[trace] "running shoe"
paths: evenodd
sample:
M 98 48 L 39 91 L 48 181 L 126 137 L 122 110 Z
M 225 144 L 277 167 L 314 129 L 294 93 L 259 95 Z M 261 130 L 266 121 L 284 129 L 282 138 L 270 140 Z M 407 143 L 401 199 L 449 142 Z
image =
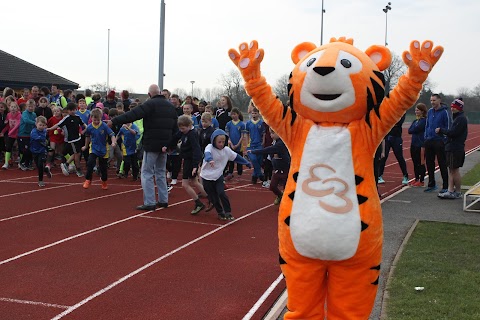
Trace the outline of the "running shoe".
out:
M 172 179 L 172 182 L 171 180 L 170 185 L 176 185 L 177 183 L 177 179 Z
M 167 188 L 167 192 L 170 192 L 173 188 L 173 186 L 172 185 L 168 185 Z
M 385 182 L 385 181 L 381 175 L 378 179 L 378 184 L 384 184 Z
M 44 167 L 44 169 L 45 173 L 48 178 L 52 178 L 52 174 L 49 166 L 48 165 Z
M 76 173 L 77 177 L 84 177 L 84 175 L 80 170 L 76 170 Z
M 108 188 L 107 181 L 102 181 L 101 183 L 101 187 L 103 190 L 107 190 Z
M 45 187 L 45 183 L 43 181 L 39 181 L 38 184 L 39 187 Z
M 275 205 L 279 205 L 281 202 L 281 197 L 279 196 L 278 195 L 275 199 L 273 204 Z
M 91 184 L 91 180 L 85 180 L 84 185 L 83 183 L 83 188 L 86 189 L 88 189 L 89 188 Z
M 72 163 L 70 163 L 68 167 L 69 174 L 70 173 L 72 173 L 76 171 L 76 168 L 74 164 Z
M 228 212 L 226 213 L 225 214 L 225 220 L 232 220 L 236 219 L 231 215 L 232 214 Z
M 206 207 L 205 206 L 202 202 L 201 204 L 196 204 L 195 207 L 191 212 L 192 215 L 196 215 L 202 210 Z
M 402 182 L 403 185 L 407 185 L 409 182 L 408 181 L 408 177 L 406 176 L 404 176 Z
M 66 163 L 61 163 L 60 166 L 61 169 L 63 174 L 66 176 L 70 176 L 69 175 L 68 167 Z
M 4 163 L 4 165 L 2 167 L 3 170 L 7 170 L 9 168 L 9 164 L 8 163 Z
M 27 171 L 28 168 L 23 164 L 21 163 L 19 163 L 18 166 L 22 171 Z
M 423 191 L 427 193 L 433 192 L 439 189 L 438 188 L 436 185 L 432 187 L 428 187 Z

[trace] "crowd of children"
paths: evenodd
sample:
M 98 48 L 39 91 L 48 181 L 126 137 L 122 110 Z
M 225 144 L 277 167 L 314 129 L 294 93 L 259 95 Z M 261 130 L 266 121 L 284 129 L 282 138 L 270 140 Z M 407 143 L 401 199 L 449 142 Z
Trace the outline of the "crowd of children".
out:
M 101 178 L 101 189 L 108 189 L 108 165 L 116 167 L 117 177 L 122 179 L 131 177 L 135 181 L 139 180 L 142 149 L 141 137 L 143 130 L 142 120 L 110 128 L 106 121 L 124 112 L 124 104 L 111 102 L 113 96 L 108 96 L 108 110 L 97 93 L 92 97 L 70 95 L 45 97 L 38 99 L 27 99 L 19 106 L 14 96 L 10 95 L 0 100 L 0 149 L 4 162 L 2 169 L 11 169 L 17 160 L 20 170 L 34 170 L 34 165 L 38 172 L 38 186 L 45 186 L 44 175 L 51 178 L 56 159 L 61 161 L 59 167 L 64 176 L 74 173 L 79 177 L 85 177 L 83 188 L 87 189 L 91 187 L 93 173 L 97 172 Z M 275 133 L 269 132 L 257 109 L 253 108 L 247 121 L 243 121 L 243 116 L 239 109 L 233 107 L 229 96 L 222 96 L 216 109 L 204 101 L 199 102 L 190 97 L 180 108 L 176 108 L 178 115 L 178 133 L 164 149 L 168 154 L 167 168 L 170 192 L 181 174 L 182 186 L 195 203 L 191 214 L 196 215 L 202 210 L 216 210 L 220 220 L 234 220 L 229 199 L 225 191 L 225 180 L 234 179 L 235 162 L 237 165 L 236 174 L 240 177 L 243 173 L 243 166 L 253 167 L 252 184 L 266 180 L 262 168 L 268 153 L 273 161 L 273 174 L 270 188 L 277 197 L 274 203 L 279 204 L 282 193 L 278 187 L 279 183 L 285 183 L 288 172 L 289 162 L 288 150 Z M 274 147 L 265 146 L 265 134 L 272 135 Z M 171 101 L 175 106 L 181 100 L 174 94 Z M 137 103 L 129 101 L 128 108 L 135 108 Z M 85 175 L 82 170 L 82 156 L 86 167 Z M 207 205 L 202 202 L 202 198 L 208 199 Z

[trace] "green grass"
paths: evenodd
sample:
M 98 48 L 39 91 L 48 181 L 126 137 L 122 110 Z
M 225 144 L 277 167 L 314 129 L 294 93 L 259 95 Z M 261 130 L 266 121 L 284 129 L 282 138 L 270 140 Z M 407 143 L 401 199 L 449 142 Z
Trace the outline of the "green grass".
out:
M 467 186 L 472 186 L 479 182 L 480 180 L 480 163 L 476 165 L 462 177 L 462 185 Z
M 420 222 L 417 226 L 401 256 L 396 268 L 389 288 L 390 296 L 387 305 L 387 319 L 391 320 L 404 319 L 419 320 L 438 319 L 480 319 L 480 227 L 476 226 L 433 222 Z M 424 287 L 424 291 L 416 291 L 414 287 Z

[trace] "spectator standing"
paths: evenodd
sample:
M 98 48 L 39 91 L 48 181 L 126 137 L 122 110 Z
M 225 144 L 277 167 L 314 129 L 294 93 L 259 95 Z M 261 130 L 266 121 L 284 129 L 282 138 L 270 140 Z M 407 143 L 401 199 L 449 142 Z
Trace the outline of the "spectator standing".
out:
M 403 175 L 402 185 L 408 185 L 408 174 L 405 160 L 403 154 L 402 126 L 405 120 L 405 113 L 401 119 L 397 122 L 386 136 L 384 140 L 384 157 L 381 158 L 379 166 L 379 173 L 378 184 L 385 183 L 383 176 L 384 171 L 386 162 L 390 152 L 392 148 Z
M 252 119 L 246 123 L 246 133 L 248 133 L 249 141 L 249 145 L 247 148 L 247 153 L 249 149 L 250 151 L 258 150 L 263 148 L 264 142 L 265 128 L 262 121 L 259 116 L 259 110 L 254 107 L 251 113 Z M 254 169 L 252 176 L 252 184 L 256 184 L 258 179 L 265 182 L 265 179 L 261 168 L 263 159 L 263 155 L 257 155 L 254 153 L 250 153 L 249 157 Z
M 410 150 L 412 162 L 413 162 L 414 168 L 415 181 L 410 184 L 410 186 L 415 187 L 424 187 L 424 180 L 426 171 L 424 161 L 424 139 L 426 119 L 427 109 L 426 105 L 422 103 L 416 104 L 415 110 L 416 120 L 414 120 L 408 130 L 408 133 L 412 135 Z
M 126 113 L 115 118 L 107 123 L 109 126 L 116 125 L 118 126 L 126 123 L 130 123 L 143 118 L 143 126 L 144 130 L 142 139 L 144 151 L 141 172 L 141 180 L 143 192 L 143 205 L 138 206 L 137 209 L 142 210 L 155 210 L 156 206 L 167 208 L 168 204 L 168 196 L 166 178 L 166 153 L 162 152 L 162 147 L 169 144 L 173 136 L 177 131 L 177 115 L 173 106 L 160 92 L 158 85 L 152 84 L 149 88 L 148 94 L 150 99 Z M 155 201 L 155 191 L 154 176 L 158 190 L 158 202 Z
M 439 94 L 433 94 L 430 99 L 432 107 L 428 110 L 427 114 L 425 132 L 425 153 L 426 163 L 429 179 L 428 186 L 423 192 L 432 192 L 437 190 L 438 188 L 435 181 L 435 157 L 436 157 L 442 178 L 443 186 L 440 192 L 441 193 L 448 191 L 448 174 L 446 162 L 445 147 L 445 137 L 436 133 L 436 129 L 440 127 L 440 130 L 448 131 L 451 125 L 451 121 L 447 106 L 441 103 L 441 98 Z
M 233 107 L 231 100 L 228 96 L 222 96 L 219 101 L 217 110 L 215 112 L 215 117 L 217 120 L 219 124 L 219 128 L 223 130 L 225 130 L 226 125 L 231 119 L 230 113 Z
M 245 133 L 245 124 L 243 121 L 243 116 L 238 108 L 233 108 L 231 112 L 231 116 L 232 120 L 227 123 L 225 131 L 228 137 L 228 144 L 229 148 L 238 154 L 243 157 L 242 146 L 243 141 Z M 225 179 L 229 180 L 233 178 L 234 166 L 235 162 L 230 161 L 228 165 L 228 173 Z M 243 172 L 243 167 L 241 163 L 237 163 L 237 173 L 240 177 Z
M 31 93 L 29 99 L 33 99 L 34 100 L 36 105 L 38 105 L 38 102 L 41 96 L 39 94 L 39 90 L 38 86 L 33 86 L 31 90 Z
M 439 197 L 445 199 L 453 199 L 462 198 L 461 189 L 461 177 L 459 168 L 462 167 L 465 159 L 465 143 L 468 133 L 468 121 L 464 114 L 463 108 L 465 107 L 462 98 L 457 98 L 451 104 L 451 109 L 453 116 L 453 122 L 451 128 L 447 130 L 440 128 L 436 128 L 435 132 L 447 136 L 447 141 L 445 146 L 447 166 L 449 171 L 448 184 L 448 191 L 438 194 Z

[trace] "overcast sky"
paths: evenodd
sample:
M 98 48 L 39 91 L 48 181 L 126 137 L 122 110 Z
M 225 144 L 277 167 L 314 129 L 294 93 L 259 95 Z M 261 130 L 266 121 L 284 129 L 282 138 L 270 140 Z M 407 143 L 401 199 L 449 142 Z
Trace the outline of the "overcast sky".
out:
M 110 28 L 110 61 L 109 84 L 119 90 L 126 89 L 144 93 L 150 84 L 158 82 L 158 66 L 160 11 L 160 0 L 115 1 L 41 1 L 25 0 L 20 2 L 10 1 L 2 2 L 2 50 L 75 82 L 83 88 L 95 83 L 107 81 L 108 31 Z M 290 73 L 293 67 L 289 54 L 296 44 L 306 41 L 320 43 L 322 0 L 244 0 L 240 1 L 220 0 L 166 0 L 165 53 L 165 70 L 164 87 L 171 90 L 182 88 L 190 92 L 191 80 L 195 81 L 194 87 L 204 89 L 219 86 L 220 74 L 226 74 L 234 68 L 227 54 L 229 48 L 256 38 L 265 52 L 261 70 L 272 85 L 283 75 Z M 431 74 L 430 79 L 436 86 L 435 90 L 454 95 L 461 88 L 471 88 L 480 83 L 478 57 L 479 51 L 480 1 L 414 0 L 392 1 L 392 10 L 388 12 L 388 48 L 399 55 L 408 48 L 411 40 L 430 40 L 445 47 L 445 53 Z M 324 0 L 324 44 L 332 37 L 353 37 L 355 46 L 363 50 L 374 44 L 385 44 L 385 14 L 382 10 L 389 1 L 340 1 Z

